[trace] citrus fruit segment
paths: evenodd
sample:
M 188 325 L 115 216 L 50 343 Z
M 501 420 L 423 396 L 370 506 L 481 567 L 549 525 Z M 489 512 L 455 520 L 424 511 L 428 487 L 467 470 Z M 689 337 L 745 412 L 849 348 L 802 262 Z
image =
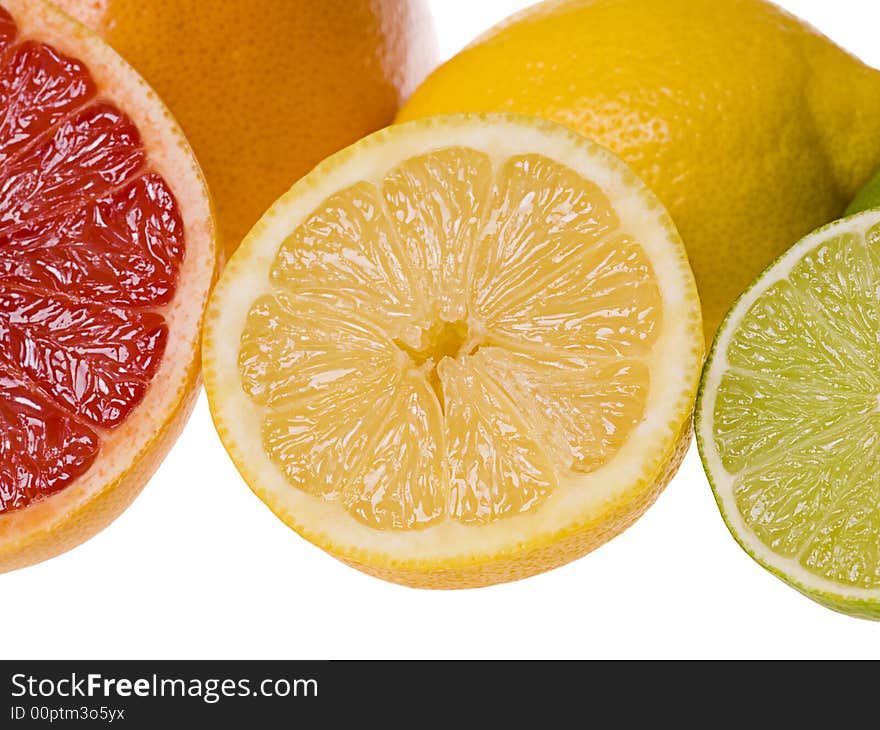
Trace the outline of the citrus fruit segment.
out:
M 204 369 L 211 408 L 221 438 L 248 484 L 283 520 L 330 553 L 370 573 L 401 583 L 433 587 L 474 586 L 524 577 L 578 557 L 628 526 L 656 496 L 682 456 L 702 353 L 699 302 L 684 250 L 664 210 L 634 174 L 613 155 L 557 125 L 526 117 L 464 114 L 387 128 L 321 164 L 270 209 L 234 256 L 212 297 L 204 337 Z
M 873 210 L 836 222 L 806 237 L 768 269 L 742 296 L 722 325 L 706 365 L 697 408 L 697 435 L 703 461 L 723 516 L 734 537 L 754 559 L 804 594 L 838 611 L 880 619 L 880 529 L 877 432 L 880 427 L 880 307 L 876 298 L 880 281 L 880 212 Z
M 102 528 L 132 500 L 170 444 L 188 411 L 197 381 L 199 325 L 217 262 L 213 224 L 204 181 L 178 128 L 147 86 L 101 41 L 42 1 L 2 0 L 0 10 L 0 240 L 0 570 L 20 567 L 66 550 Z

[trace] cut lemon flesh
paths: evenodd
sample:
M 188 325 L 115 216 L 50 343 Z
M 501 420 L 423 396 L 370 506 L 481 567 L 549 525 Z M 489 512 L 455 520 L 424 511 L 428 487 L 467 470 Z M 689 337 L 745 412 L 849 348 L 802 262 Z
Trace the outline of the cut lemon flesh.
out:
M 699 447 L 723 516 L 736 539 L 752 557 L 790 584 L 825 605 L 852 614 L 880 618 L 880 341 L 880 211 L 875 210 L 839 221 L 806 237 L 768 269 L 741 298 L 722 326 L 706 366 L 697 413 Z
M 691 272 L 676 232 L 659 203 L 617 158 L 561 127 L 533 119 L 500 115 L 465 115 L 401 125 L 372 136 L 326 161 L 282 198 L 256 226 L 232 260 L 213 297 L 205 339 L 206 382 L 217 430 L 247 482 L 282 519 L 336 556 L 388 579 L 423 585 L 475 585 L 520 577 L 575 558 L 629 524 L 659 490 L 687 427 L 702 353 L 699 308 Z M 598 524 L 622 503 L 638 505 L 626 520 L 540 561 L 529 560 L 531 553 Z M 513 562 L 502 575 L 492 567 L 502 557 Z

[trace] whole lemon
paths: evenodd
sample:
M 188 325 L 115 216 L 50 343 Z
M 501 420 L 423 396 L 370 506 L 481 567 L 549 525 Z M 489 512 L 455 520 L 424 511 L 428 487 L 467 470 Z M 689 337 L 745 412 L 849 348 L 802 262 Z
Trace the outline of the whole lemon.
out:
M 652 187 L 672 213 L 688 249 L 703 304 L 706 333 L 709 338 L 736 297 L 778 254 L 817 226 L 837 217 L 880 163 L 880 73 L 861 63 L 803 22 L 764 0 L 548 0 L 506 20 L 432 74 L 399 113 L 399 121 L 445 112 L 506 110 L 543 116 L 572 127 L 621 155 Z
M 227 252 L 231 252 L 266 209 L 298 179 L 326 156 L 391 122 L 401 102 L 425 76 L 435 61 L 436 40 L 426 0 L 54 0 L 61 8 L 93 28 L 141 72 L 177 116 L 205 172 L 216 204 L 220 228 Z

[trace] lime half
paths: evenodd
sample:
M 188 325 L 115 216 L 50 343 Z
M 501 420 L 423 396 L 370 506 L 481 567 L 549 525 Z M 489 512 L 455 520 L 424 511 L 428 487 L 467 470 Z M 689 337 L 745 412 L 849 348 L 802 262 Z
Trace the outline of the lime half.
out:
M 872 210 L 835 222 L 807 236 L 771 265 L 738 300 L 719 329 L 703 374 L 696 412 L 696 433 L 701 456 L 723 518 L 736 540 L 757 562 L 802 593 L 828 607 L 855 616 L 880 619 L 880 210 Z

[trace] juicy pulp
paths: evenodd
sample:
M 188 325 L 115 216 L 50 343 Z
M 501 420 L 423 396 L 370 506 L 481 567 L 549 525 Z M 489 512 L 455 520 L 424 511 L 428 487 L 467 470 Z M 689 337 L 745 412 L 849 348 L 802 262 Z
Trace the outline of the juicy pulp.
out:
M 540 154 L 516 155 L 500 161 L 469 147 L 451 146 L 404 160 L 378 180 L 357 182 L 326 199 L 282 244 L 270 273 L 272 290 L 252 304 L 239 347 L 241 385 L 263 417 L 263 448 L 291 486 L 327 501 L 338 501 L 355 519 L 375 529 L 413 530 L 448 519 L 472 526 L 531 512 L 568 477 L 593 471 L 610 461 L 641 419 L 650 383 L 646 364 L 662 322 L 662 302 L 654 272 L 641 245 L 623 232 L 615 210 L 599 186 L 564 165 Z
M 177 203 L 165 180 L 150 169 L 138 130 L 123 112 L 103 98 L 86 67 L 44 43 L 19 37 L 13 18 L 0 7 L 0 217 L 0 512 L 23 507 L 66 487 L 89 469 L 100 449 L 102 432 L 119 427 L 140 403 L 161 361 L 169 332 L 161 310 L 172 301 L 184 252 L 183 227 Z
M 880 619 L 880 482 L 877 468 L 880 463 L 880 303 L 880 210 L 869 210 L 827 225 L 801 240 L 753 283 L 724 321 L 704 371 L 696 410 L 697 437 L 703 462 L 725 522 L 740 545 L 761 565 L 815 601 L 851 616 Z

